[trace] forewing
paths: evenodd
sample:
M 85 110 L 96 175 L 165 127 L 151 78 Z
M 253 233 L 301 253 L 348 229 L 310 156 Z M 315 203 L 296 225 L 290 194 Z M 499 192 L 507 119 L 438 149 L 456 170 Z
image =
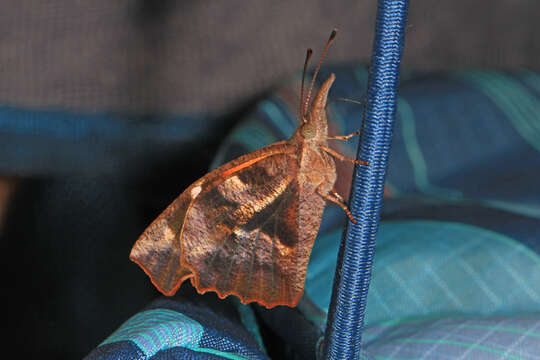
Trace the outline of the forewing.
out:
M 139 265 L 145 272 L 159 291 L 168 296 L 172 296 L 177 290 L 183 281 L 191 276 L 190 270 L 182 266 L 180 260 L 181 249 L 178 235 L 184 222 L 185 216 L 191 200 L 187 191 L 182 194 L 157 218 L 147 228 L 135 243 L 130 254 L 130 259 Z
M 295 153 L 273 155 L 234 172 L 227 173 L 228 176 L 199 194 L 188 209 L 181 237 L 182 250 L 181 263 L 193 272 L 192 282 L 199 292 L 216 291 L 221 298 L 231 294 L 238 296 L 243 303 L 256 301 L 268 307 L 279 305 L 295 306 L 302 294 L 307 264 L 312 246 L 304 246 L 307 240 L 312 244 L 317 232 L 309 234 L 309 240 L 300 234 L 298 213 L 301 187 L 297 180 L 298 162 Z

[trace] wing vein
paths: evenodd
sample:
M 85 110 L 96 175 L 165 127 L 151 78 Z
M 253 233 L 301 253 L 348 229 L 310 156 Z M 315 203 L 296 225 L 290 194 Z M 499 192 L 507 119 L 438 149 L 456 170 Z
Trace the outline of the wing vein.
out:
M 251 259 L 249 271 L 249 275 L 248 280 L 246 285 L 246 289 L 250 289 L 251 283 L 253 276 L 253 266 L 257 255 L 255 250 L 255 252 L 256 253 L 252 254 Z M 256 250 L 258 251 L 260 246 L 259 245 L 258 241 L 260 234 L 260 229 L 261 228 L 257 229 L 257 233 L 253 243 L 251 244 L 250 245 L 250 250 L 253 252 L 254 243 L 257 243 L 257 248 Z

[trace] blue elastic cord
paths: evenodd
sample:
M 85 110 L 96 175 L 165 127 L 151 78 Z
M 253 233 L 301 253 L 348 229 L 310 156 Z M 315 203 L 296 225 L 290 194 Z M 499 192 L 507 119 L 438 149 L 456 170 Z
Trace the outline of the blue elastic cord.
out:
M 404 41 L 404 34 L 407 16 L 408 0 L 379 0 L 367 99 L 363 137 L 356 158 L 369 161 L 369 166 L 356 166 L 350 204 L 352 214 L 358 220 L 358 224 L 349 223 L 344 239 L 341 244 L 330 306 L 323 350 L 324 359 L 358 359 L 361 351 L 361 339 L 367 295 L 371 272 L 375 242 L 382 201 L 387 163 L 395 114 L 400 62 Z

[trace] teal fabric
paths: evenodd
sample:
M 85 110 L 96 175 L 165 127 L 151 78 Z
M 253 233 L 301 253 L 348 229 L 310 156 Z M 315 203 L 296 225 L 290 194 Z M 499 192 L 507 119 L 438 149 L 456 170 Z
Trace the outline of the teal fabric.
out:
M 180 346 L 188 348 L 196 351 L 209 352 L 213 349 L 200 348 L 199 343 L 204 333 L 204 327 L 196 321 L 176 311 L 167 309 L 153 309 L 141 312 L 129 319 L 117 330 L 100 345 L 102 345 L 125 341 L 131 341 L 137 345 L 145 357 L 151 357 L 161 350 L 165 350 L 173 347 Z
M 376 254 L 366 316 L 366 325 L 415 316 L 429 316 L 434 314 L 457 315 L 473 314 L 482 315 L 498 315 L 539 311 L 540 300 L 540 255 L 519 242 L 495 232 L 465 224 L 417 220 L 411 221 L 382 222 L 378 236 Z M 314 247 L 306 281 L 306 293 L 323 309 L 328 309 L 333 276 L 341 232 L 337 231 L 320 237 Z
M 236 303 L 198 295 L 195 291 L 184 286 L 182 294 L 171 298 L 158 298 L 147 307 L 127 320 L 85 358 L 86 360 L 123 359 L 155 360 L 176 359 L 227 359 L 238 360 L 267 359 L 257 328 L 251 324 L 251 329 L 247 329 L 244 321 L 253 322 L 252 314 L 245 312 L 250 308 L 239 308 Z
M 540 314 L 534 315 L 521 315 L 489 317 L 458 317 L 431 319 L 412 319 L 404 321 L 392 321 L 374 326 L 368 327 L 364 333 L 365 350 L 367 354 L 375 354 L 372 358 L 379 360 L 446 359 L 511 359 L 515 360 L 538 359 L 540 352 Z

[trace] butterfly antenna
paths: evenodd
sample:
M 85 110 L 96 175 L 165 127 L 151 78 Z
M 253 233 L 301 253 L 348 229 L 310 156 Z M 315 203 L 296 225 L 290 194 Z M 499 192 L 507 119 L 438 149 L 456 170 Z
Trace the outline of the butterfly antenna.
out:
M 306 54 L 302 77 L 300 93 L 300 107 L 299 109 L 300 121 L 304 122 L 303 121 L 305 113 L 304 110 L 304 100 L 303 96 L 304 94 L 304 90 L 305 78 L 307 70 L 307 66 L 311 57 L 313 52 L 311 48 L 308 48 Z
M 302 110 L 302 115 L 304 115 L 307 111 L 307 110 L 310 100 L 311 95 L 315 81 L 323 61 L 325 57 L 329 47 L 335 38 L 335 37 L 337 33 L 337 29 L 334 28 L 332 31 L 324 49 L 317 67 L 314 73 L 304 104 L 304 108 Z

